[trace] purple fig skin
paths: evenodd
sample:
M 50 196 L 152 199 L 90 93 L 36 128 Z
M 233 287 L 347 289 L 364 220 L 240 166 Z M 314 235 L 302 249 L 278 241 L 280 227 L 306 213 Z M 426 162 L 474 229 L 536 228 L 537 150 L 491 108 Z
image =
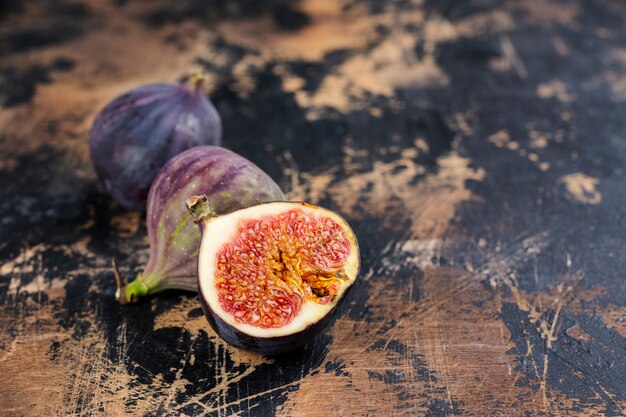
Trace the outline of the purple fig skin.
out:
M 201 238 L 201 232 L 184 202 L 195 194 L 206 194 L 210 210 L 216 214 L 225 214 L 243 208 L 265 202 L 285 200 L 285 196 L 278 185 L 272 179 L 253 163 L 232 151 L 214 146 L 203 146 L 187 150 L 168 161 L 158 174 L 150 190 L 148 201 L 146 222 L 150 245 L 150 257 L 145 269 L 136 279 L 118 290 L 117 298 L 123 304 L 130 303 L 145 295 L 169 289 L 197 291 L 197 259 Z
M 109 193 L 123 206 L 131 209 L 144 210 L 150 186 L 159 170 L 169 159 L 189 148 L 204 145 L 220 145 L 222 130 L 221 120 L 216 110 L 202 90 L 202 76 L 196 76 L 190 81 L 179 84 L 150 84 L 136 88 L 116 98 L 101 111 L 94 122 L 89 137 L 91 159 L 99 179 Z

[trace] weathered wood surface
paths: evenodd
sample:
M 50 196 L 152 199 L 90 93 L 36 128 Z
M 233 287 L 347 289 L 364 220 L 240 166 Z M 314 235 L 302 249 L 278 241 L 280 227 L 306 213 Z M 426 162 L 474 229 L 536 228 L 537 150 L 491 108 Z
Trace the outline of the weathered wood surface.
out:
M 73 1 L 2 2 L 0 33 L 0 416 L 75 416 L 279 415 L 283 416 L 382 415 L 476 416 L 619 415 L 626 414 L 626 3 L 605 1 L 316 1 Z M 142 83 L 177 80 L 198 64 L 212 74 L 211 96 L 225 122 L 225 145 L 258 163 L 294 197 L 327 206 L 347 216 L 361 241 L 363 264 L 361 278 L 330 328 L 305 348 L 276 358 L 241 352 L 222 343 L 208 327 L 194 295 L 173 292 L 124 308 L 115 303 L 110 258 L 116 255 L 128 277 L 140 271 L 148 252 L 143 215 L 120 208 L 98 186 L 88 158 L 86 135 L 97 110 L 121 92 Z

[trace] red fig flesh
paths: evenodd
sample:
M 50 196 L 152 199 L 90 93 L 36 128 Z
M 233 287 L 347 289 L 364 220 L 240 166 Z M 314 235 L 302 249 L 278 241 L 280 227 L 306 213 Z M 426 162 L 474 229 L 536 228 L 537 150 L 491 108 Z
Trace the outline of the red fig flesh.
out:
M 202 208 L 206 201 L 202 196 L 188 200 L 188 204 L 204 228 L 199 258 L 199 295 L 209 321 L 219 335 L 229 343 L 240 348 L 263 353 L 280 353 L 304 344 L 325 327 L 340 301 L 357 277 L 360 261 L 356 237 L 345 220 L 332 211 L 300 202 L 277 202 L 261 204 L 220 216 Z

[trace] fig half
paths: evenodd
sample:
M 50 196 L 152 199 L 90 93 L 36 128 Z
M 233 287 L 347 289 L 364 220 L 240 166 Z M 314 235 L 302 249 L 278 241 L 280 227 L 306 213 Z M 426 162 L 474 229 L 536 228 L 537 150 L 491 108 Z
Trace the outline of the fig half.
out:
M 219 216 L 210 210 L 206 196 L 196 196 L 187 200 L 188 207 L 201 227 L 203 236 L 198 259 L 198 283 L 199 297 L 209 322 L 218 335 L 231 345 L 247 350 L 267 354 L 282 353 L 303 345 L 326 327 L 337 307 L 359 274 L 360 258 L 356 237 L 346 221 L 335 212 L 302 202 L 278 202 L 264 203 Z

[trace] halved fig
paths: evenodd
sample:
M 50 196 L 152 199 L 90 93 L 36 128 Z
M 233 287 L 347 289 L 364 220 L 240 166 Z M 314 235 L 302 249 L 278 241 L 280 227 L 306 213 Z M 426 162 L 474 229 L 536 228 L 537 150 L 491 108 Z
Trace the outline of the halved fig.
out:
M 203 236 L 199 254 L 198 273 L 199 297 L 209 322 L 218 335 L 231 345 L 244 349 L 266 354 L 282 353 L 303 345 L 326 327 L 338 305 L 357 277 L 360 261 L 356 237 L 345 220 L 334 212 L 302 202 L 278 202 L 264 203 L 219 216 L 210 211 L 205 196 L 196 196 L 187 200 L 187 205 L 201 227 Z

